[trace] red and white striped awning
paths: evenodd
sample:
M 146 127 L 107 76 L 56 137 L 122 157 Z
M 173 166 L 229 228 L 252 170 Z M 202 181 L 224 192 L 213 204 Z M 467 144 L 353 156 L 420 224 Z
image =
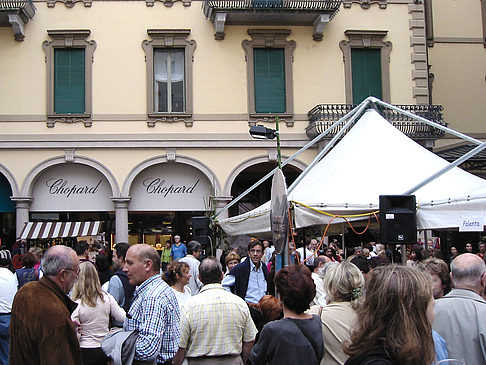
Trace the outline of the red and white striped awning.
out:
M 44 239 L 64 237 L 92 236 L 100 233 L 102 228 L 102 221 L 87 221 L 85 222 L 26 222 L 20 236 L 21 240 L 30 239 Z

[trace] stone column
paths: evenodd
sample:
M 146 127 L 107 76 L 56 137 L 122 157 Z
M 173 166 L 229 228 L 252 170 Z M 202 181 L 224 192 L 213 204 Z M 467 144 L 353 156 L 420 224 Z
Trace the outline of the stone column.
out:
M 34 198 L 28 197 L 11 197 L 11 200 L 15 203 L 16 207 L 16 238 L 19 238 L 25 223 L 29 221 L 29 209 L 32 202 Z
M 216 212 L 218 212 L 228 204 L 232 200 L 232 196 L 219 196 L 217 197 L 216 198 Z M 228 209 L 226 209 L 218 215 L 217 219 L 220 220 L 227 218 L 228 218 Z
M 128 242 L 128 206 L 131 199 L 130 197 L 120 197 L 116 198 L 111 198 L 115 206 L 115 233 L 116 237 L 115 239 L 115 243 L 124 242 Z

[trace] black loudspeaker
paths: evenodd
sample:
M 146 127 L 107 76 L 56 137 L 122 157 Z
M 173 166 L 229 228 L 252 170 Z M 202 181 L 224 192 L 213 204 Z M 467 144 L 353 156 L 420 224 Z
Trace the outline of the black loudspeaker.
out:
M 199 242 L 203 247 L 204 248 L 208 246 L 210 242 L 209 241 L 209 236 L 194 236 L 193 234 L 192 239 L 193 240 Z
M 192 228 L 192 233 L 193 237 L 199 236 L 200 237 L 208 236 L 209 234 L 209 218 L 203 216 L 199 216 L 197 217 L 193 217 L 191 218 Z
M 414 195 L 379 195 L 380 221 L 380 238 L 383 243 L 398 244 L 411 244 L 417 242 L 416 223 L 416 199 Z

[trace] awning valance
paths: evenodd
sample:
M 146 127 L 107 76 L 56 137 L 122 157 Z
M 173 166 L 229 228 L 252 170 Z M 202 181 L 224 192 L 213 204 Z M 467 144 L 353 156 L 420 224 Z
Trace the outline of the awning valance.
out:
M 68 237 L 89 236 L 100 234 L 102 227 L 102 221 L 70 222 L 26 222 L 20 236 L 21 240 L 30 239 L 44 239 Z

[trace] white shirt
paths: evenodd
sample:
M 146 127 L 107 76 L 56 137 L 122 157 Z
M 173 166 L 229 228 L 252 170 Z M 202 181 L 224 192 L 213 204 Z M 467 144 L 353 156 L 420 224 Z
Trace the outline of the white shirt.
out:
M 304 253 L 304 249 L 305 248 L 301 247 L 297 249 L 297 251 L 300 255 L 300 262 L 302 262 L 308 258 L 310 258 L 304 263 L 309 266 L 313 266 L 314 265 L 314 261 L 315 253 L 311 251 L 306 247 L 305 250 L 305 256 Z
M 184 285 L 184 293 L 179 292 L 179 291 L 172 287 L 171 288 L 175 294 L 178 304 L 179 304 L 179 308 L 182 308 L 182 305 L 190 299 L 192 295 L 191 296 L 191 291 L 187 284 L 185 287 Z
M 10 313 L 11 311 L 13 300 L 17 291 L 18 283 L 16 275 L 12 273 L 9 269 L 1 267 L 0 270 L 0 313 Z

